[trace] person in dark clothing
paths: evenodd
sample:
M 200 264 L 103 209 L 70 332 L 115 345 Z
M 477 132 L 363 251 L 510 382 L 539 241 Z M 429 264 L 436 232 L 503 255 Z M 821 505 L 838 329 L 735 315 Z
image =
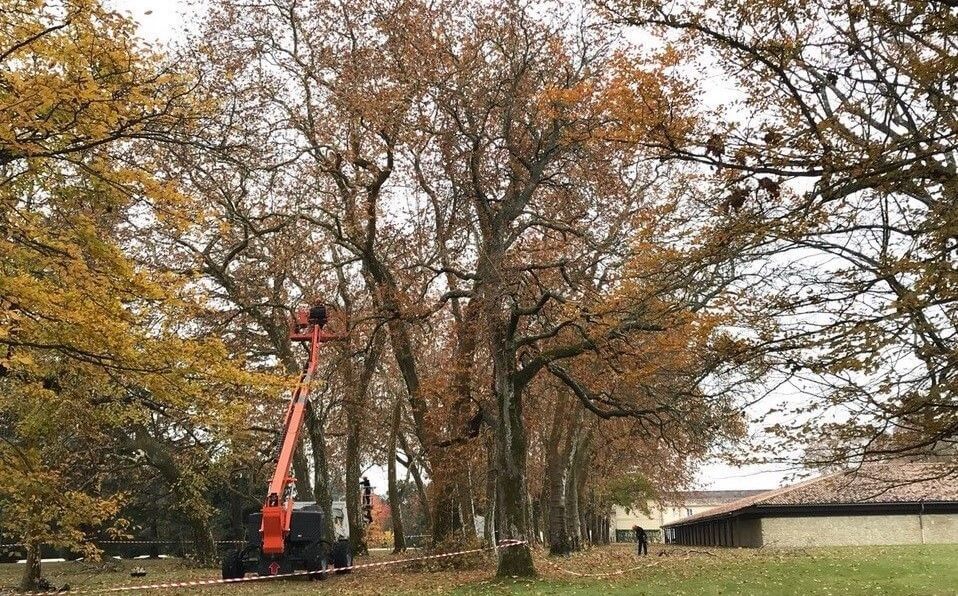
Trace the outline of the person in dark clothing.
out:
M 648 555 L 648 536 L 644 529 L 639 526 L 634 526 L 633 529 L 635 533 L 635 537 L 637 544 L 637 555 Z
M 372 515 L 372 489 L 371 484 L 367 477 L 363 476 L 361 482 L 361 488 L 362 508 L 367 524 L 371 524 L 373 520 Z
M 309 309 L 308 322 L 311 324 L 317 325 L 321 328 L 323 328 L 327 321 L 327 308 L 325 304 L 321 302 L 317 302 Z

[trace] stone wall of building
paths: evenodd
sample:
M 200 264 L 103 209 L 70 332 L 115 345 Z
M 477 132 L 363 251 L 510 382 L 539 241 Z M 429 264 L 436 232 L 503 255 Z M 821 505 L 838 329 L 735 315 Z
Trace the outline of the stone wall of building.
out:
M 958 543 L 958 514 L 929 514 L 922 516 L 923 532 L 924 543 L 933 544 L 945 544 Z
M 789 547 L 861 545 L 881 545 L 937 543 L 958 543 L 958 514 L 898 514 L 894 515 L 867 515 L 849 516 L 845 515 L 794 517 L 766 517 L 761 520 L 761 546 Z

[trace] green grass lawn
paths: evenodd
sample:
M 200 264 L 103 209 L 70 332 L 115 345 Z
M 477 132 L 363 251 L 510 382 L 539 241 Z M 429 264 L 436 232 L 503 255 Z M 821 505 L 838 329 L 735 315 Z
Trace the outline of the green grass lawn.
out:
M 493 559 L 473 559 L 474 565 L 465 570 L 433 570 L 411 569 L 407 565 L 359 570 L 350 575 L 333 577 L 323 582 L 269 580 L 235 585 L 156 591 L 165 594 L 287 594 L 457 594 L 465 596 L 495 594 L 610 594 L 614 595 L 741 594 L 896 594 L 907 595 L 958 594 L 958 545 L 792 549 L 690 549 L 654 546 L 649 557 L 637 558 L 626 544 L 597 548 L 565 558 L 550 558 L 537 550 L 536 562 L 540 577 L 534 580 L 492 580 Z M 69 583 L 73 591 L 217 577 L 215 569 L 192 567 L 178 560 L 113 562 L 111 570 L 103 571 L 78 563 L 46 564 L 43 574 L 56 585 Z M 22 565 L 0 565 L 0 593 L 16 585 Z M 140 564 L 149 572 L 144 579 L 130 578 L 129 571 Z M 392 555 L 374 554 L 373 562 Z M 366 557 L 356 563 L 371 562 Z
M 689 559 L 642 568 L 621 576 L 559 580 L 552 575 L 530 582 L 511 581 L 482 583 L 458 588 L 457 594 L 609 594 L 613 595 L 742 594 L 847 594 L 958 595 L 958 545 L 926 545 L 921 546 L 824 548 L 780 550 L 713 550 L 714 556 L 694 556 Z

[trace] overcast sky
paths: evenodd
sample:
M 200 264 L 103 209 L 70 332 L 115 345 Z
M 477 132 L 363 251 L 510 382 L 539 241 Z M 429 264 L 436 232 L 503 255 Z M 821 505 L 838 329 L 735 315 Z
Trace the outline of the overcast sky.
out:
M 197 7 L 202 5 L 202 0 L 107 0 L 116 10 L 129 13 L 139 24 L 141 36 L 151 41 L 165 43 L 176 40 L 190 23 L 190 15 L 196 13 Z M 703 466 L 698 476 L 697 488 L 719 490 L 775 488 L 782 485 L 795 470 L 784 469 L 780 466 L 756 466 L 736 467 L 715 463 L 711 463 Z M 385 493 L 385 470 L 378 467 L 367 472 L 371 481 L 377 488 L 376 492 Z

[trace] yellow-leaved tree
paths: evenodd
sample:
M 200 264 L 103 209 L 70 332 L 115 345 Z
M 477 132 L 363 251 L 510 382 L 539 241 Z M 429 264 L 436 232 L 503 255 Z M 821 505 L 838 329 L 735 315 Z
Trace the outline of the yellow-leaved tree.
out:
M 149 269 L 134 257 L 156 221 L 174 222 L 193 216 L 199 206 L 160 174 L 164 150 L 189 142 L 206 105 L 190 93 L 195 81 L 166 67 L 163 57 L 135 39 L 135 23 L 92 0 L 3 0 L 0 4 L 0 412 L 0 504 L 3 532 L 26 545 L 28 559 L 21 588 L 36 589 L 40 577 L 39 546 L 46 543 L 96 556 L 90 535 L 124 528 L 119 514 L 125 491 L 115 481 L 116 470 L 129 465 L 149 465 L 162 472 L 176 506 L 194 528 L 198 554 L 212 556 L 208 506 L 198 497 L 205 481 L 197 451 L 212 457 L 209 443 L 225 440 L 245 419 L 243 394 L 264 380 L 246 373 L 218 341 L 201 337 L 195 317 L 202 305 L 192 281 Z M 164 443 L 183 440 L 192 436 L 188 459 L 163 448 Z

